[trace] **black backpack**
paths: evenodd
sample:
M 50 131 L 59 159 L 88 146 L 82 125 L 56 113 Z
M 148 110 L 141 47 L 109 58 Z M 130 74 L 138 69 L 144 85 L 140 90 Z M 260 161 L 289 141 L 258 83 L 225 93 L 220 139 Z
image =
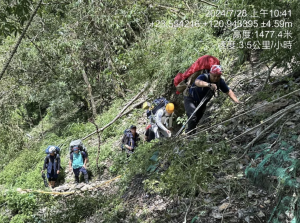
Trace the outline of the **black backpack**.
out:
M 126 129 L 123 134 L 123 136 L 121 142 L 121 147 L 122 151 L 125 151 L 125 147 L 124 146 L 126 142 L 127 139 L 133 136 L 132 135 L 132 134 L 130 129 Z

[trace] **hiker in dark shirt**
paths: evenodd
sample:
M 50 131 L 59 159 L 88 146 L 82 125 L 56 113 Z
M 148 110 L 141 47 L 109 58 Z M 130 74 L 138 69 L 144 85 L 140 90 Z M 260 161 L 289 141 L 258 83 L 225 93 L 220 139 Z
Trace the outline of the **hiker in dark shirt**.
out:
M 227 94 L 235 103 L 240 103 L 233 91 L 229 88 L 225 82 L 221 77 L 222 73 L 221 65 L 212 65 L 211 69 L 209 74 L 202 74 L 197 77 L 195 81 L 192 85 L 188 90 L 188 96 L 184 96 L 184 105 L 188 118 L 190 117 L 202 100 L 206 95 L 209 90 L 216 92 L 217 90 L 221 90 L 222 92 Z M 202 106 L 193 116 L 188 123 L 188 128 L 186 129 L 186 133 L 191 134 L 196 133 L 193 131 L 202 117 L 206 109 L 206 104 L 210 101 L 211 97 L 209 97 Z
M 60 172 L 60 158 L 59 154 L 56 154 L 56 149 L 54 146 L 49 148 L 49 153 L 46 157 L 44 161 L 44 163 L 42 173 L 47 169 L 47 175 L 49 186 L 49 187 L 53 188 L 55 187 L 55 183 L 57 179 Z
M 135 149 L 138 145 L 138 141 L 140 141 L 139 135 L 136 131 L 136 127 L 137 126 L 133 125 L 130 127 L 130 131 L 125 130 L 127 131 L 126 132 L 124 136 L 122 142 L 123 140 L 123 146 L 126 151 L 128 157 L 133 153 Z
M 147 126 L 145 134 L 145 139 L 148 143 L 149 142 L 155 139 L 155 134 L 151 127 L 151 124 Z

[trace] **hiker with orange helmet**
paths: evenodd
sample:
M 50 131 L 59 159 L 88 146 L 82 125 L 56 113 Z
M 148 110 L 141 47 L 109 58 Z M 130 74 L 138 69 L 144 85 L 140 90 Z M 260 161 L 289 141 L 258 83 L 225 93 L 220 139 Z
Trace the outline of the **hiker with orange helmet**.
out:
M 235 103 L 240 103 L 233 91 L 229 88 L 225 82 L 221 77 L 222 73 L 222 67 L 219 65 L 213 65 L 210 70 L 210 72 L 199 75 L 189 89 L 187 89 L 187 95 L 184 96 L 184 105 L 188 119 L 192 115 L 195 110 L 202 100 L 207 94 L 210 89 L 214 92 L 221 90 L 222 92 L 227 94 Z M 210 101 L 211 97 L 204 102 L 204 103 L 201 107 L 193 116 L 188 123 L 188 126 L 185 133 L 191 134 L 195 133 L 195 129 L 198 123 L 202 117 L 206 109 L 206 104 Z
M 170 129 L 172 128 L 172 120 L 174 112 L 174 104 L 172 103 L 168 103 L 163 107 L 156 111 L 154 115 L 150 118 L 151 125 L 149 129 L 148 127 L 147 130 L 145 134 L 146 141 L 150 141 L 155 138 L 159 138 L 162 136 L 167 137 L 171 137 L 171 133 Z

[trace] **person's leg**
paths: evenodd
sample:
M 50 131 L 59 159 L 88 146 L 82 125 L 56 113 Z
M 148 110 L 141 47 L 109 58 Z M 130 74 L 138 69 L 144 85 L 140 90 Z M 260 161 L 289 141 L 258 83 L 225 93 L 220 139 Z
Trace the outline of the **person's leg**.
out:
M 56 187 L 55 186 L 56 181 L 58 177 L 58 174 L 55 174 L 52 176 L 51 183 L 52 188 Z
M 51 173 L 47 173 L 48 183 L 49 187 L 52 188 L 52 184 L 54 183 L 52 183 L 54 172 L 52 169 Z
M 80 171 L 84 176 L 85 183 L 88 184 L 89 183 L 88 180 L 88 174 L 87 170 L 83 167 L 82 168 L 81 166 Z
M 197 106 L 194 102 L 192 98 L 188 97 L 184 97 L 184 105 L 186 113 L 188 117 L 189 118 L 195 110 Z M 198 119 L 196 114 L 194 114 L 190 120 L 189 119 L 188 126 L 185 132 L 191 134 L 195 131 L 189 132 L 194 129 L 195 129 L 197 124 L 200 119 Z
M 200 109 L 196 112 L 196 123 L 198 124 L 201 119 L 203 116 L 205 112 L 206 108 L 206 104 L 203 104 Z
M 155 136 L 155 139 L 158 139 L 160 137 L 158 127 L 156 124 L 153 124 L 152 127 L 151 126 L 153 132 Z
M 52 178 L 51 184 L 52 190 L 55 186 L 56 179 L 54 178 Z
M 75 184 L 78 184 L 79 182 L 79 178 L 80 168 L 76 168 L 78 169 L 73 169 L 73 172 L 75 176 Z

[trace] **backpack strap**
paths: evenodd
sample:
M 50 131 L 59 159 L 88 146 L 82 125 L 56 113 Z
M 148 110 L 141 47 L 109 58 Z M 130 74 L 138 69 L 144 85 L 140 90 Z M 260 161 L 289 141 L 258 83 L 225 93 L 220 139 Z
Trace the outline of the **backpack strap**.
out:
M 190 96 L 189 92 L 191 88 L 195 88 L 197 86 L 192 87 L 194 86 L 192 86 L 199 75 L 204 74 L 202 73 L 206 70 L 200 70 L 194 73 L 187 79 L 187 83 L 186 84 L 187 86 L 183 93 L 184 96 Z

